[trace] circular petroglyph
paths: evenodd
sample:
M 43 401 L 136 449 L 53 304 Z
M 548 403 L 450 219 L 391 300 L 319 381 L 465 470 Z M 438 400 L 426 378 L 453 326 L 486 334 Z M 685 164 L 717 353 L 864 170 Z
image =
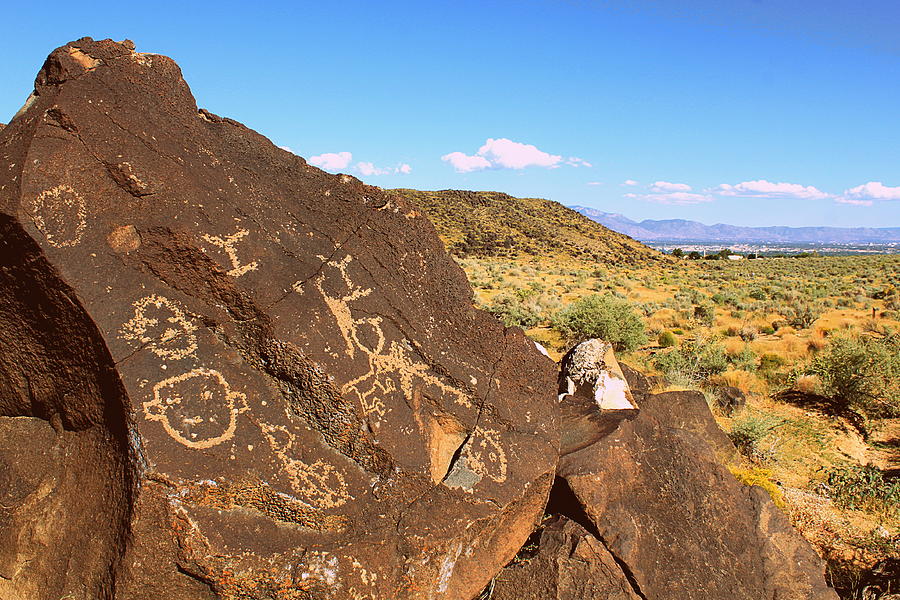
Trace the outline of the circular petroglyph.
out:
M 233 391 L 221 373 L 213 369 L 199 368 L 157 383 L 153 388 L 153 399 L 143 404 L 146 420 L 159 421 L 170 436 L 180 444 L 193 449 L 203 449 L 212 447 L 232 438 L 235 433 L 238 414 L 247 410 L 246 395 L 240 392 Z
M 134 303 L 134 316 L 122 326 L 121 332 L 124 339 L 146 346 L 159 357 L 168 360 L 179 360 L 194 354 L 197 348 L 196 325 L 188 319 L 177 303 L 158 295 L 149 295 Z
M 30 208 L 32 219 L 36 227 L 45 237 L 50 245 L 57 248 L 72 247 L 80 242 L 86 227 L 86 209 L 84 200 L 73 188 L 67 185 L 60 185 L 42 192 L 32 201 Z

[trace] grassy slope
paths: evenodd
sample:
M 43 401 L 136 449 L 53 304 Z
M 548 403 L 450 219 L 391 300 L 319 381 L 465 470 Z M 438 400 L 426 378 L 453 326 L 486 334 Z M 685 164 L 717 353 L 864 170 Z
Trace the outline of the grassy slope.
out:
M 516 198 L 500 192 L 478 192 L 454 190 L 424 191 L 398 189 L 393 191 L 416 203 L 429 216 L 450 252 L 459 256 L 553 256 L 559 258 L 595 261 L 607 264 L 636 264 L 649 262 L 670 262 L 668 257 L 622 234 L 613 231 L 556 202 L 534 198 Z

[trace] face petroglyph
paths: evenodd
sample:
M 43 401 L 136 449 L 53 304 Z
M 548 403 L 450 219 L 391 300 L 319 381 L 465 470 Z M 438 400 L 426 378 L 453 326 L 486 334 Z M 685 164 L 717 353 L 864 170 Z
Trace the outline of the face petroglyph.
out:
M 199 368 L 159 382 L 153 388 L 153 399 L 143 404 L 146 420 L 160 422 L 168 434 L 180 444 L 193 449 L 203 449 L 215 446 L 234 437 L 238 415 L 248 410 L 246 395 L 233 390 L 220 372 L 213 369 Z
M 373 291 L 356 285 L 349 276 L 347 270 L 353 259 L 349 254 L 340 259 L 325 263 L 331 268 L 331 278 L 326 270 L 315 281 L 315 285 L 335 319 L 345 343 L 348 355 L 352 358 L 358 351 L 366 356 L 369 368 L 367 372 L 351 380 L 342 387 L 342 393 L 357 396 L 365 414 L 378 425 L 388 411 L 382 397 L 392 392 L 401 391 L 407 399 L 411 399 L 415 390 L 422 387 L 435 387 L 435 392 L 449 395 L 461 406 L 471 408 L 473 404 L 468 394 L 448 384 L 433 374 L 427 364 L 416 360 L 411 347 L 406 340 L 395 340 L 388 342 L 382 327 L 383 318 L 379 316 L 370 316 L 354 318 L 350 303 L 369 295 Z M 326 290 L 326 281 L 346 289 L 346 293 L 334 293 Z
M 80 242 L 86 227 L 86 208 L 84 200 L 73 188 L 67 185 L 60 185 L 42 192 L 31 202 L 29 208 L 32 219 L 36 227 L 45 237 L 50 245 L 57 248 L 74 247 Z
M 196 326 L 186 316 L 178 304 L 162 296 L 156 295 L 149 295 L 137 301 L 133 304 L 135 310 L 133 318 L 122 326 L 121 335 L 126 340 L 147 346 L 155 355 L 167 360 L 179 360 L 193 355 L 197 349 Z
M 235 278 L 240 277 L 247 273 L 258 269 L 258 262 L 254 261 L 247 264 L 242 264 L 238 256 L 236 246 L 238 242 L 249 234 L 249 230 L 245 229 L 240 229 L 236 233 L 222 237 L 205 234 L 201 236 L 204 241 L 224 251 L 231 265 L 231 269 L 227 271 L 228 275 Z

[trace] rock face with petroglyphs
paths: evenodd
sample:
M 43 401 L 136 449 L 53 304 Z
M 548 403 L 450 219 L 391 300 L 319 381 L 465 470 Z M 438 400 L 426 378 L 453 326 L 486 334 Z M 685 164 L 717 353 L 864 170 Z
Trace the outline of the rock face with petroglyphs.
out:
M 144 599 L 472 598 L 517 551 L 542 513 L 554 475 L 558 444 L 555 367 L 521 333 L 474 309 L 464 273 L 446 256 L 430 223 L 407 201 L 349 177 L 325 174 L 238 123 L 198 109 L 176 64 L 164 56 L 135 53 L 133 44 L 83 39 L 53 51 L 37 77 L 35 91 L 0 136 L 0 569 L 0 598 Z

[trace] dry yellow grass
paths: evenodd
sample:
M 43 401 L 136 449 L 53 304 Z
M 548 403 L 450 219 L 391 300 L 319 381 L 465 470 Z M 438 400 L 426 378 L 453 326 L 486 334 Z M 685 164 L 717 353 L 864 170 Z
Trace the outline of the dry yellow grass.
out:
M 731 386 L 739 389 L 747 394 L 760 395 L 764 395 L 768 393 L 768 385 L 766 381 L 754 373 L 743 370 L 730 369 L 718 374 L 714 375 L 709 378 L 709 383 L 715 386 Z

